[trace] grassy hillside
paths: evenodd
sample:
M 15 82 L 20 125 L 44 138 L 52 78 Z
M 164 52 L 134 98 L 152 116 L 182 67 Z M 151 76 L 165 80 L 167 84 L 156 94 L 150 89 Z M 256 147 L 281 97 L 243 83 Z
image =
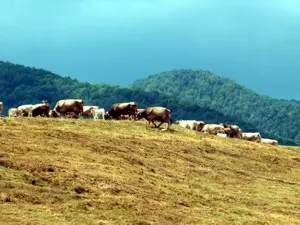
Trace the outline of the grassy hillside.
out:
M 182 103 L 193 104 L 197 104 L 198 106 L 205 107 L 219 111 L 229 116 L 233 117 L 257 127 L 260 132 L 272 134 L 273 138 L 277 138 L 281 137 L 285 139 L 294 139 L 299 146 L 300 144 L 300 134 L 299 130 L 300 124 L 300 105 L 292 101 L 283 101 L 258 94 L 243 86 L 239 85 L 235 82 L 229 79 L 221 77 L 207 71 L 195 70 L 176 70 L 153 75 L 147 78 L 134 82 L 132 86 L 134 88 L 149 91 L 157 90 L 165 94 L 179 97 Z
M 0 224 L 211 224 L 300 224 L 300 152 L 298 147 L 269 146 L 240 140 L 226 139 L 198 133 L 173 125 L 169 133 L 146 127 L 144 122 L 124 121 L 59 120 L 40 118 L 18 118 L 12 119 L 2 118 L 0 122 Z

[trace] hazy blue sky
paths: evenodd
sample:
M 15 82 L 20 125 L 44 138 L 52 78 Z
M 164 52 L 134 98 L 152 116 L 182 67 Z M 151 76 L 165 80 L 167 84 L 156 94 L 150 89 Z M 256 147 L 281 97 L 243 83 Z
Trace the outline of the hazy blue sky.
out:
M 276 97 L 300 99 L 300 0 L 50 0 L 0 0 L 0 60 L 46 69 L 64 76 L 70 76 L 81 81 L 126 85 L 137 79 L 155 73 L 173 69 L 187 68 L 208 70 L 232 79 L 260 93 Z

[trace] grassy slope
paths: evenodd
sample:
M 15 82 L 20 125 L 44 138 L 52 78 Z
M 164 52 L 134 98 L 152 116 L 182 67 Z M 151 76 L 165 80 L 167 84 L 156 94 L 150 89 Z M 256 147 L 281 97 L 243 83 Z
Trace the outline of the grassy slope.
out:
M 300 150 L 296 147 L 271 146 L 239 140 L 225 139 L 198 133 L 172 125 L 172 132 L 163 132 L 152 128 L 146 129 L 145 122 L 115 121 L 66 120 L 15 118 L 17 119 L 0 119 L 0 224 L 226 224 L 239 223 L 300 224 Z

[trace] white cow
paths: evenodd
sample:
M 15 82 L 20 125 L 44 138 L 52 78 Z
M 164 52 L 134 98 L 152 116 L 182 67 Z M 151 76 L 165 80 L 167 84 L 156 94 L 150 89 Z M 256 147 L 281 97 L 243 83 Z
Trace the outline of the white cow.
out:
M 278 141 L 277 140 L 271 139 L 261 138 L 261 142 L 264 143 L 274 145 L 278 145 Z
M 225 133 L 224 127 L 223 125 L 213 124 L 205 124 L 202 130 L 202 132 L 206 133 L 207 134 L 213 134 L 215 135 L 219 133 Z
M 174 123 L 177 124 L 182 127 L 185 128 L 193 130 L 196 130 L 197 126 L 197 124 L 196 120 L 178 120 Z
M 259 132 L 255 132 L 253 133 L 242 133 L 242 139 L 244 139 L 250 141 L 257 142 L 261 142 L 261 136 Z
M 30 111 L 31 111 L 31 110 L 33 106 L 32 104 L 28 104 L 26 105 L 22 105 L 17 108 L 17 113 L 15 113 L 19 116 L 28 116 Z
M 104 121 L 105 117 L 105 110 L 104 108 L 100 108 L 99 110 L 99 108 L 95 109 L 93 108 L 91 111 L 91 112 L 93 116 L 94 120 L 98 120 L 99 118 L 100 115 Z
M 178 120 L 174 123 L 184 128 L 187 128 L 192 130 L 201 131 L 203 127 L 206 124 L 202 121 L 190 120 Z
M 8 111 L 8 116 L 11 117 L 16 117 L 17 115 L 17 108 L 10 108 Z

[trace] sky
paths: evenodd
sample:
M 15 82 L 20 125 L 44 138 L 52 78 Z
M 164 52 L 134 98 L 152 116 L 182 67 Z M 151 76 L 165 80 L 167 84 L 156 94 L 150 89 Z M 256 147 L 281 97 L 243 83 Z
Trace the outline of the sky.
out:
M 151 74 L 177 69 L 199 69 L 209 71 L 231 79 L 259 93 L 273 97 L 300 100 L 300 0 L 134 0 L 0 0 L 0 60 L 33 67 L 45 69 L 63 76 L 69 76 L 76 79 L 93 83 L 103 83 L 121 85 L 128 85 L 137 79 L 144 78 Z

